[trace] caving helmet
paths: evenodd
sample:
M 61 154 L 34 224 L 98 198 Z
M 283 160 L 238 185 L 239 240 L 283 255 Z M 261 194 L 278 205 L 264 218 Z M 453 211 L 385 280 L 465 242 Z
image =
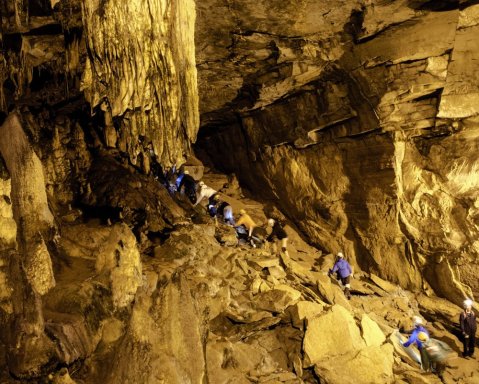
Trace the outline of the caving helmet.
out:
M 417 326 L 422 324 L 423 322 L 422 318 L 418 316 L 413 316 L 413 320 L 414 326 Z
M 268 225 L 272 227 L 274 226 L 275 220 L 271 218 L 269 218 L 268 221 Z
M 424 332 L 419 332 L 418 335 L 418 339 L 422 342 L 427 342 L 428 338 L 428 335 Z
M 246 214 L 246 211 L 244 209 L 240 209 L 239 213 L 242 215 Z
M 464 308 L 471 308 L 473 303 L 474 302 L 470 299 L 468 297 L 465 301 L 464 299 Z

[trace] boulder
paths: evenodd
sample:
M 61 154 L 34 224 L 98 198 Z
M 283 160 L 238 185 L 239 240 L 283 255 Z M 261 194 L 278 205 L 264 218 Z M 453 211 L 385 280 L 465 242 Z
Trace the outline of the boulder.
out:
M 386 338 L 384 334 L 376 322 L 371 319 L 367 314 L 363 314 L 361 321 L 362 336 L 367 346 L 380 346 L 385 342 Z
M 313 273 L 317 279 L 317 286 L 321 297 L 326 303 L 331 304 L 339 304 L 348 309 L 352 309 L 342 290 L 338 285 L 332 283 L 330 278 L 328 276 L 321 273 Z
M 263 268 L 278 267 L 279 265 L 279 259 L 276 257 L 268 257 L 266 258 L 261 258 L 255 259 L 250 261 L 250 263 L 254 268 L 258 270 L 262 270 Z
M 324 307 L 321 304 L 309 301 L 300 301 L 287 309 L 291 317 L 292 324 L 293 326 L 302 330 L 304 329 L 304 321 L 318 316 L 322 312 Z
M 379 287 L 385 291 L 389 293 L 393 293 L 397 291 L 398 287 L 398 286 L 388 282 L 389 281 L 384 280 L 372 273 L 371 272 L 370 277 L 371 281 L 373 282 Z
M 293 288 L 287 285 L 279 284 L 271 290 L 264 292 L 257 296 L 255 300 L 255 304 L 256 308 L 272 312 L 280 313 L 284 311 L 287 307 L 296 303 L 301 297 L 301 293 Z
M 304 361 L 304 366 L 309 367 L 324 359 L 332 359 L 338 356 L 347 354 L 351 352 L 357 352 L 365 347 L 365 343 L 360 334 L 359 328 L 350 312 L 340 305 L 334 305 L 329 312 L 318 317 L 308 320 L 305 336 L 303 341 Z
M 369 346 L 362 349 L 358 352 L 352 351 L 345 355 L 338 356 L 333 359 L 328 359 L 315 365 L 315 372 L 327 383 L 362 384 L 381 383 L 390 383 L 393 377 L 393 372 L 392 370 L 394 361 L 393 354 L 393 347 L 389 344 L 385 344 L 381 347 L 375 346 Z
M 217 239 L 220 244 L 227 246 L 233 246 L 237 245 L 238 241 L 235 229 L 233 227 L 225 225 L 221 225 L 216 229 L 215 238 Z

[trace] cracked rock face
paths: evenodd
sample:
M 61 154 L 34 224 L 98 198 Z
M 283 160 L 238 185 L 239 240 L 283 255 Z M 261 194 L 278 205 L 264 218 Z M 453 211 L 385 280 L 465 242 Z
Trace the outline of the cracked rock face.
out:
M 275 201 L 317 245 L 331 251 L 346 250 L 360 267 L 413 289 L 421 289 L 429 285 L 438 293 L 459 304 L 465 295 L 478 295 L 476 239 L 478 235 L 475 219 L 477 182 L 477 103 L 476 89 L 478 70 L 475 57 L 478 53 L 476 34 L 478 6 L 467 2 L 438 2 L 433 6 L 424 2 L 371 2 L 315 5 L 305 2 L 296 4 L 295 19 L 303 22 L 278 23 L 279 11 L 262 12 L 262 3 L 247 4 L 239 10 L 231 3 L 232 38 L 220 48 L 200 44 L 197 55 L 212 51 L 211 62 L 198 60 L 200 92 L 203 78 L 217 67 L 238 66 L 238 71 L 231 70 L 233 83 L 241 87 L 239 92 L 222 93 L 220 98 L 209 97 L 201 104 L 204 117 L 197 148 L 204 156 L 226 172 L 235 172 L 248 187 Z M 226 38 L 226 26 L 215 24 L 215 42 Z M 313 15 L 317 21 L 313 28 L 305 21 Z M 215 89 L 222 89 L 220 77 Z M 324 5 L 330 12 L 320 13 Z M 245 74 L 237 74 L 244 68 L 248 68 Z M 342 6 L 341 18 L 336 7 Z M 254 16 L 245 17 L 249 10 Z
M 460 351 L 455 325 L 463 298 L 479 295 L 479 162 L 479 66 L 479 5 L 469 0 L 360 0 L 345 1 L 290 0 L 144 0 L 5 0 L 0 7 L 0 381 L 52 377 L 53 382 L 174 382 L 326 382 L 426 381 L 398 343 L 394 328 L 407 328 L 412 315 L 421 313 L 436 336 Z M 166 171 L 186 163 L 192 174 L 211 176 L 192 152 L 206 164 L 229 174 L 210 178 L 217 190 L 227 181 L 234 212 L 246 207 L 260 226 L 273 211 L 287 220 L 291 257 L 279 257 L 269 249 L 238 248 L 234 229 L 214 225 L 198 205 L 195 211 L 181 193 L 170 193 L 162 184 Z M 337 251 L 342 250 L 356 269 L 351 302 L 326 274 Z M 476 360 L 445 373 L 449 380 L 478 376 Z M 271 208 L 245 198 L 237 181 L 249 192 Z M 349 339 L 338 348 L 335 340 L 346 335 Z

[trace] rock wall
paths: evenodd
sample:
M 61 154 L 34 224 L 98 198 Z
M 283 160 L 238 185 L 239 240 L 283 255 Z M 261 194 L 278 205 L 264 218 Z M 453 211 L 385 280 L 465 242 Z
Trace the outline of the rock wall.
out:
M 224 105 L 206 106 L 197 152 L 226 172 L 235 172 L 250 189 L 265 199 L 273 199 L 315 244 L 333 252 L 343 249 L 358 266 L 411 289 L 434 289 L 437 293 L 459 304 L 465 296 L 479 294 L 477 279 L 477 225 L 475 221 L 477 181 L 477 113 L 475 109 L 477 66 L 477 40 L 472 38 L 478 23 L 478 5 L 438 2 L 433 6 L 424 2 L 374 2 L 361 3 L 348 2 L 347 18 L 336 17 L 329 25 L 328 19 L 335 11 L 335 5 L 328 4 L 330 12 L 324 17 L 311 5 L 294 10 L 301 23 L 283 24 L 280 34 L 272 16 L 260 13 L 261 3 L 250 4 L 256 15 L 265 15 L 260 21 L 255 18 L 246 26 L 244 12 L 237 11 L 234 25 L 244 32 L 230 48 L 228 58 L 221 49 L 214 51 L 218 56 L 216 65 L 232 65 L 251 60 L 250 72 L 237 81 L 242 89 L 229 102 L 234 113 L 224 113 Z M 312 31 L 303 19 L 314 14 L 320 20 Z M 265 98 L 271 89 L 276 89 L 275 98 Z M 199 71 L 200 89 L 202 76 L 208 71 Z
M 105 139 L 107 146 L 116 147 L 129 154 L 134 165 L 137 161 L 137 156 L 144 151 L 142 140 L 145 146 L 150 143 L 155 154 L 166 167 L 182 163 L 192 141 L 196 136 L 199 122 L 196 77 L 194 37 L 195 5 L 192 0 L 183 0 L 172 2 L 162 0 L 140 1 L 111 1 L 106 2 L 88 1 L 82 2 L 82 10 L 87 49 L 89 53 L 83 75 L 82 88 L 92 108 L 101 104 L 105 114 Z M 112 118 L 118 116 L 125 116 L 117 134 Z

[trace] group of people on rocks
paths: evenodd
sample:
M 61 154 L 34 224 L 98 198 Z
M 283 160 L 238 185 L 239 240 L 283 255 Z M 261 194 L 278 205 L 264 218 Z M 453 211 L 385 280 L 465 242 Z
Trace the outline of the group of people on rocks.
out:
M 402 343 L 403 347 L 407 348 L 415 344 L 420 354 L 422 369 L 427 372 L 436 372 L 441 378 L 444 368 L 444 363 L 447 358 L 451 354 L 452 350 L 447 344 L 439 340 L 430 337 L 430 334 L 423 324 L 421 317 L 415 315 L 413 318 L 414 326 L 407 341 Z M 463 310 L 459 316 L 459 323 L 463 345 L 463 356 L 465 359 L 474 357 L 475 343 L 475 336 L 477 328 L 476 316 L 472 308 L 473 303 L 471 299 L 466 299 L 463 304 Z
M 214 219 L 216 224 L 219 220 L 228 225 L 233 226 L 236 230 L 239 241 L 244 241 L 248 242 L 254 247 L 262 241 L 255 234 L 255 229 L 259 227 L 257 223 L 252 218 L 244 209 L 240 209 L 239 216 L 235 220 L 232 205 L 222 198 L 220 193 L 207 185 L 202 181 L 197 182 L 189 173 L 187 169 L 170 177 L 171 182 L 168 188 L 171 191 L 177 191 L 187 197 L 194 207 L 198 206 L 205 200 L 207 200 L 206 208 L 209 215 Z M 281 252 L 287 253 L 287 249 L 288 237 L 283 225 L 278 219 L 268 218 L 267 225 L 271 228 L 271 232 L 266 238 L 267 241 L 273 244 L 273 252 L 277 254 L 278 250 L 276 242 L 280 243 Z
M 215 221 L 222 220 L 225 224 L 235 227 L 239 239 L 248 240 L 254 246 L 253 238 L 255 230 L 258 226 L 249 214 L 242 208 L 239 212 L 239 217 L 235 220 L 232 206 L 226 201 L 222 199 L 220 193 L 207 185 L 202 181 L 198 182 L 185 170 L 174 180 L 177 190 L 186 195 L 194 206 L 199 205 L 204 199 L 208 200 L 206 207 L 208 213 Z M 416 344 L 421 358 L 421 366 L 423 370 L 435 372 L 440 376 L 444 367 L 443 363 L 452 350 L 443 342 L 430 337 L 428 330 L 424 327 L 422 319 L 418 316 L 413 317 L 414 328 L 408 332 L 410 335 L 407 341 L 401 344 L 406 348 Z M 459 317 L 459 323 L 461 331 L 465 358 L 473 357 L 475 346 L 475 335 L 477 327 L 476 315 L 472 309 L 472 300 L 468 299 L 464 301 L 464 308 Z M 328 272 L 328 276 L 334 275 L 341 284 L 347 299 L 351 299 L 351 278 L 353 278 L 353 269 L 341 251 L 337 253 L 333 267 Z M 282 253 L 287 255 L 288 236 L 280 220 L 268 217 L 267 224 L 271 230 L 265 241 L 273 243 L 273 252 L 277 254 L 279 245 Z

